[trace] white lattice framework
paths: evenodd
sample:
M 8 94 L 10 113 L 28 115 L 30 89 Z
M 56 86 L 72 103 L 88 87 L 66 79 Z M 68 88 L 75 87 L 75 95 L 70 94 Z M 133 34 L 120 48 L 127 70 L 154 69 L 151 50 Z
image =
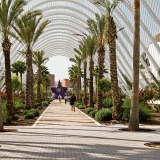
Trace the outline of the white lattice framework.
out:
M 87 27 L 87 18 L 95 18 L 95 13 L 104 13 L 103 8 L 94 5 L 92 0 L 27 0 L 28 3 L 25 7 L 25 11 L 39 9 L 43 11 L 43 18 L 44 20 L 48 19 L 52 22 L 45 28 L 45 31 L 39 39 L 34 47 L 34 50 L 45 50 L 45 56 L 50 58 L 51 57 L 59 55 L 61 56 L 65 56 L 69 58 L 74 57 L 75 53 L 73 49 L 78 47 L 78 41 L 82 38 L 74 35 L 77 33 L 84 33 L 88 34 Z M 159 15 L 160 1 L 158 0 L 141 0 L 141 34 L 140 49 L 141 55 L 145 53 L 148 58 L 150 63 L 150 67 L 147 66 L 142 57 L 140 58 L 142 64 L 145 68 L 146 74 L 148 77 L 150 80 L 149 74 L 147 74 L 150 70 L 157 76 L 157 71 L 159 68 L 160 52 L 160 48 L 157 42 L 160 42 L 160 13 Z M 133 36 L 133 0 L 125 0 L 117 6 L 114 12 L 114 18 L 117 25 L 117 30 L 123 27 L 125 28 L 120 32 L 118 32 L 117 47 L 117 63 L 118 71 L 119 85 L 122 89 L 125 88 L 125 92 L 130 93 L 126 86 L 125 80 L 123 78 L 120 72 L 120 70 L 130 79 L 132 78 L 132 74 Z M 13 45 L 11 49 L 11 64 L 18 60 L 24 60 L 24 57 L 20 56 L 17 52 L 18 50 L 22 50 L 23 46 L 13 39 L 11 39 Z M 0 77 L 4 76 L 4 59 L 1 46 L 0 47 Z M 108 50 L 106 46 L 106 52 L 105 65 L 109 70 L 109 63 Z M 141 76 L 140 82 L 140 86 L 142 89 L 145 85 L 145 82 Z M 97 56 L 95 56 L 95 61 L 97 60 Z M 109 74 L 105 75 L 109 78 Z

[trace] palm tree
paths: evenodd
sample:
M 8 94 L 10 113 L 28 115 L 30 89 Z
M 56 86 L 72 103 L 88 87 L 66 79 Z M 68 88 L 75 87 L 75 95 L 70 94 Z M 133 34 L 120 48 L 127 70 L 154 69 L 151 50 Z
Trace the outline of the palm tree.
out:
M 87 55 L 89 58 L 89 67 L 90 75 L 89 80 L 90 78 L 89 85 L 89 105 L 90 107 L 94 107 L 93 94 L 94 90 L 93 89 L 93 78 L 94 72 L 93 74 L 94 70 L 94 64 L 93 57 L 95 54 L 97 49 L 97 45 L 95 40 L 94 37 L 89 35 L 89 36 L 86 37 L 86 49 Z
M 3 132 L 4 131 L 3 120 L 2 112 L 1 99 L 1 90 L 0 92 L 0 132 Z
M 101 15 L 101 17 L 99 14 L 95 14 L 96 20 L 90 19 L 87 20 L 87 23 L 89 28 L 88 28 L 91 33 L 94 37 L 97 45 L 98 59 L 98 66 L 99 70 L 98 75 L 98 80 L 102 79 L 103 77 L 103 70 L 105 55 L 105 50 L 106 36 L 105 31 L 106 19 L 105 15 Z M 99 111 L 102 107 L 102 94 L 99 90 L 98 92 L 98 109 Z
M 51 86 L 50 85 L 50 79 L 48 77 L 49 72 L 50 73 L 48 69 L 49 68 L 45 66 L 41 66 L 41 70 L 42 80 L 42 85 L 45 86 L 46 92 L 45 98 L 47 98 L 47 87 Z
M 80 90 L 81 76 L 81 69 L 82 57 L 77 55 L 75 55 L 75 58 L 71 58 L 69 59 L 70 61 L 75 63 L 76 64 L 78 68 L 77 81 L 77 85 L 76 89 L 77 99 L 79 102 L 80 98 Z
M 134 32 L 133 49 L 133 71 L 132 76 L 133 74 L 132 95 L 131 104 L 130 115 L 129 126 L 129 130 L 139 130 L 139 68 L 140 50 L 140 0 L 134 0 Z
M 95 79 L 96 91 L 96 95 L 97 93 L 97 89 L 98 79 L 97 81 L 98 74 L 98 70 L 99 72 L 98 66 L 95 66 L 93 73 L 94 77 L 95 75 Z M 106 66 L 103 66 L 103 73 L 108 73 L 108 71 L 106 70 L 109 70 L 104 67 Z M 104 76 L 103 75 L 103 77 L 104 77 Z
M 11 71 L 11 72 L 16 74 L 17 77 L 18 75 L 18 64 L 16 62 L 11 65 L 12 66 Z
M 118 120 L 120 117 L 121 108 L 120 97 L 119 89 L 118 84 L 117 71 L 116 54 L 116 47 L 117 31 L 116 24 L 112 15 L 113 12 L 116 7 L 122 0 L 113 0 L 113 3 L 112 3 L 108 0 L 95 0 L 94 2 L 97 4 L 102 6 L 105 7 L 106 11 L 106 15 L 105 32 L 106 42 L 104 43 L 107 43 L 109 47 L 110 66 L 111 86 L 112 90 L 113 112 L 112 117 L 114 120 Z M 100 70 L 103 68 L 99 68 Z
M 33 108 L 34 104 L 34 99 L 33 94 L 34 96 L 33 89 L 33 71 L 32 62 L 33 52 L 32 50 L 34 45 L 37 41 L 40 36 L 43 32 L 44 28 L 49 24 L 49 21 L 48 20 L 44 21 L 41 23 L 42 17 L 41 11 L 37 10 L 34 11 L 30 11 L 23 15 L 19 17 L 15 20 L 15 24 L 13 24 L 13 27 L 15 31 L 15 32 L 11 34 L 20 42 L 24 45 L 25 49 L 26 57 L 26 67 L 27 71 L 26 80 L 26 97 L 25 102 L 26 100 L 25 106 L 26 104 L 25 108 L 28 109 Z
M 0 32 L 2 40 L 2 45 L 5 62 L 5 75 L 6 93 L 6 106 L 9 117 L 15 118 L 13 106 L 12 90 L 11 77 L 10 58 L 10 52 L 12 43 L 10 42 L 10 38 L 11 24 L 13 24 L 16 18 L 21 14 L 23 10 L 23 6 L 26 4 L 24 0 L 13 0 L 15 1 L 9 0 L 1 0 L 0 9 L 0 28 L 1 32 Z
M 20 80 L 22 84 L 22 75 L 25 73 L 26 69 L 26 63 L 22 61 L 17 61 L 18 65 L 18 71 L 20 74 Z
M 26 66 L 25 62 L 21 61 L 18 61 L 14 63 L 13 62 L 11 70 L 14 74 L 15 72 L 18 77 L 18 73 L 20 73 L 20 80 L 22 84 L 22 73 L 23 75 L 26 70 Z
M 78 49 L 74 48 L 74 51 L 80 56 L 81 56 L 83 63 L 83 80 L 84 80 L 83 82 L 84 86 L 83 84 L 84 92 L 83 101 L 83 105 L 86 106 L 87 104 L 87 87 L 86 83 L 87 69 L 87 59 L 86 44 L 86 39 L 84 36 L 83 38 L 80 42 L 79 40 L 80 45 L 79 43 L 79 47 Z
M 37 89 L 37 101 L 40 102 L 41 100 L 40 85 L 41 87 L 42 81 L 42 66 L 47 60 L 48 62 L 48 58 L 46 58 L 48 57 L 44 58 L 44 51 L 43 50 L 41 51 L 34 52 L 33 57 L 33 64 L 35 64 L 38 68 L 38 72 L 37 70 L 38 74 L 38 78 Z
M 43 78 L 44 80 L 44 84 L 46 95 L 45 96 L 45 100 L 46 100 L 48 95 L 47 90 L 47 89 L 50 85 L 50 80 L 46 74 Z
M 73 89 L 74 90 L 75 90 L 75 86 L 77 82 L 78 66 L 76 65 L 72 65 L 72 66 L 68 68 L 68 72 L 70 81 L 72 83 Z

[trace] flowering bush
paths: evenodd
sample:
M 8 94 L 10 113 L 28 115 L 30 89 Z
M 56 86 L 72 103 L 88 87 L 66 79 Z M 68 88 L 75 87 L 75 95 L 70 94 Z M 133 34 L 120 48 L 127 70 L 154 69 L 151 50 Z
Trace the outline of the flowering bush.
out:
M 139 102 L 141 103 L 142 102 L 147 103 L 147 101 L 149 101 L 153 99 L 154 97 L 154 91 L 148 88 L 143 89 L 139 90 Z

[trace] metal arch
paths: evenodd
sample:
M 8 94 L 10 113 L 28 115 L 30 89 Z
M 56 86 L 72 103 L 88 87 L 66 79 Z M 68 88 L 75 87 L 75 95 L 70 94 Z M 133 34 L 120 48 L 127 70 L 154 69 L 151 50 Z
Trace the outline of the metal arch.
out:
M 122 43 L 123 41 L 124 40 L 125 41 L 129 40 L 131 42 L 130 45 L 131 47 L 132 45 L 133 44 L 130 38 L 127 34 L 127 32 L 124 33 L 126 34 L 122 36 L 125 38 L 122 40 L 123 39 L 118 39 L 119 46 L 119 50 L 117 47 L 118 54 L 123 54 L 120 51 L 122 46 L 123 47 L 124 47 L 124 43 Z M 144 51 L 145 52 L 149 55 L 150 55 L 150 61 L 152 57 L 153 61 L 154 61 L 153 57 L 151 56 L 143 42 L 141 42 L 141 47 Z M 120 16 L 122 17 L 122 21 L 126 24 L 127 29 L 129 29 L 130 25 L 127 24 L 124 20 L 124 19 L 128 20 L 125 16 L 121 15 Z M 15 53 L 11 56 L 13 57 L 12 62 L 14 61 L 15 57 L 21 58 L 16 55 L 16 51 L 13 52 Z M 129 50 L 128 46 L 125 46 L 127 47 L 123 50 L 125 50 L 125 54 L 130 53 Z M 45 45 L 46 50 L 48 51 L 50 49 L 46 48 L 49 46 L 49 47 L 53 44 L 47 44 L 47 46 Z M 153 14 L 150 12 L 149 14 L 151 15 L 153 19 L 155 18 L 154 14 Z M 39 41 L 43 41 L 45 39 L 44 35 L 40 38 L 43 38 Z M 80 16 L 82 17 L 78 17 L 81 18 L 81 20 L 78 21 L 78 19 L 77 17 L 77 23 L 83 19 L 82 18 L 83 15 Z M 83 5 L 82 6 L 84 5 L 79 2 L 75 2 L 74 0 L 74 3 L 82 4 L 79 6 Z M 142 0 L 143 5 L 145 3 L 147 2 L 144 0 Z M 119 66 L 121 66 L 120 61 L 121 60 L 118 60 Z M 117 21 L 119 23 L 117 23 L 120 27 L 120 24 L 117 19 Z M 18 44 L 14 46 L 17 46 L 18 46 L 20 49 L 19 44 Z M 69 14 L 69 12 L 65 12 L 65 14 Z M 155 22 L 159 23 L 160 22 L 156 20 Z M 125 62 L 124 63 L 127 67 L 127 63 Z M 131 27 L 131 31 L 133 31 L 132 28 L 132 24 Z M 58 44 L 62 42 L 63 41 L 59 41 Z M 145 23 L 144 26 L 140 26 L 145 28 Z M 67 0 L 65 1 L 69 2 L 71 1 Z M 124 2 L 128 4 L 130 2 Z M 153 35 L 151 35 L 151 38 L 153 38 Z M 71 48 L 67 48 L 68 51 L 69 50 Z M 131 8 L 128 10 L 132 11 Z M 117 9 L 117 13 L 119 12 L 117 8 L 116 11 Z M 92 16 L 91 13 L 90 11 L 90 16 Z M 80 10 L 77 9 L 77 11 L 80 11 Z M 45 2 L 46 4 L 49 2 Z M 67 45 L 65 43 L 65 42 L 63 44 Z M 53 48 L 53 49 L 57 49 L 55 48 L 57 47 Z M 28 1 L 31 2 L 31 1 L 32 0 Z M 125 6 L 126 8 L 128 7 L 126 6 Z M 86 18 L 85 16 L 84 20 Z M 67 43 L 70 44 L 70 42 Z M 154 66 L 155 68 L 157 67 L 155 66 Z M 130 7 L 129 4 L 128 6 Z M 46 9 L 47 7 L 44 8 Z M 85 7 L 84 10 L 85 12 Z M 150 9 L 151 12 L 152 10 Z M 45 14 L 45 9 L 44 11 Z M 152 39 L 151 40 L 153 43 Z M 47 43 L 46 41 L 45 44 Z M 158 48 L 159 50 L 159 45 Z M 54 13 L 53 11 L 52 13 Z M 78 13 L 80 12 L 76 12 Z M 51 27 L 50 29 L 52 29 Z M 149 30 L 148 32 L 150 32 Z M 15 48 L 17 47 L 13 47 Z M 61 47 L 60 49 L 62 49 Z M 130 68 L 129 70 L 131 70 Z M 57 1 L 58 3 L 58 0 Z M 90 1 L 91 3 L 91 0 Z M 93 0 L 92 1 L 93 3 Z M 145 8 L 145 5 L 144 6 Z M 67 28 L 66 29 L 67 31 Z M 107 64 L 107 61 L 106 62 Z M 131 65 L 130 66 L 131 68 Z
M 69 8 L 73 11 L 77 11 L 75 12 L 80 13 L 80 15 L 85 17 L 90 18 L 87 14 L 85 14 L 77 9 L 72 8 L 70 7 L 66 7 L 64 6 L 63 10 L 64 8 L 69 9 Z M 71 3 L 74 3 L 80 6 L 88 11 L 93 14 L 94 14 L 94 11 L 93 11 L 89 8 L 84 5 L 83 4 L 72 1 Z M 40 4 L 35 5 L 31 8 L 30 9 L 30 10 L 34 8 L 36 8 L 36 5 L 38 7 L 43 3 L 38 3 Z M 50 8 L 54 9 L 53 8 L 52 5 Z M 42 4 L 47 3 L 49 2 L 45 2 Z M 62 6 L 60 6 L 61 8 L 62 10 Z M 95 8 L 97 8 L 96 6 Z M 45 9 L 47 9 L 46 7 Z M 30 0 L 30 2 L 31 2 L 31 1 Z M 56 7 L 57 7 L 57 6 L 56 5 Z M 66 13 L 67 13 L 67 12 L 66 11 Z
M 95 14 L 95 12 L 81 3 L 77 2 L 73 0 L 72 1 L 70 0 L 54 0 L 54 2 L 59 1 L 59 2 L 62 1 L 69 2 L 77 5 L 82 7 L 82 8 L 87 10 L 88 11 L 93 14 Z M 31 10 L 32 10 L 39 7 L 40 6 L 44 4 L 52 2 L 53 1 L 44 1 L 42 2 L 41 2 L 36 5 L 35 5 L 31 8 L 28 9 Z M 90 4 L 92 4 L 95 8 L 99 8 L 97 6 L 93 5 L 93 4 L 91 1 Z M 84 13 L 82 12 L 81 12 L 82 14 Z M 89 1 L 88 0 L 88 2 L 89 2 Z M 62 5 L 61 4 L 61 6 L 62 6 Z M 61 7 L 60 6 L 60 8 L 61 8 Z M 71 8 L 71 7 L 70 6 L 70 8 Z M 98 10 L 97 9 L 97 11 L 98 11 Z
M 52 51 L 52 54 L 54 54 L 55 53 L 55 51 L 57 51 L 57 53 L 56 53 L 57 55 L 61 55 L 61 54 L 57 54 L 60 52 L 62 53 L 62 50 L 61 50 L 59 52 L 57 51 L 57 47 L 56 47 L 56 50 L 54 50 L 55 49 L 54 47 L 53 48 L 50 47 L 50 45 L 45 44 L 47 48 L 45 49 L 45 53 L 46 52 L 48 47 L 50 47 Z M 68 53 L 68 56 L 67 57 L 69 57 L 71 54 L 72 56 L 75 55 L 74 51 L 70 50 L 67 47 L 66 48 L 63 48 L 63 50 L 68 50 L 69 53 Z M 51 54 L 50 53 L 46 53 L 46 55 L 51 56 Z M 68 45 L 64 45 L 64 47 Z M 62 45 L 63 45 L 63 42 Z M 40 49 L 40 48 L 39 48 Z M 62 48 L 61 49 L 62 49 Z M 59 49 L 58 49 L 59 50 Z
M 68 24 L 64 25 L 67 26 L 69 26 L 69 28 L 73 27 L 71 28 L 75 30 L 72 31 L 76 30 L 74 31 L 78 30 L 78 28 L 76 28 Z M 53 29 L 53 24 L 51 28 L 49 31 L 52 29 Z M 41 38 L 44 37 L 45 35 L 44 33 Z M 47 32 L 47 30 L 45 30 L 45 34 Z M 67 27 L 66 30 L 69 30 Z M 57 28 L 57 30 L 59 29 L 61 28 Z M 64 29 L 66 28 L 62 28 L 60 29 Z M 82 30 L 79 31 L 82 32 Z M 38 40 L 37 43 L 39 42 Z M 54 30 L 56 30 L 55 28 Z M 43 39 L 39 39 L 41 40 Z M 18 41 L 17 43 L 19 43 Z M 59 25 L 60 25 L 60 24 L 59 23 Z M 75 32 L 75 33 L 76 33 L 77 32 Z M 53 37 L 54 37 L 54 36 L 53 35 Z
M 65 44 L 72 47 L 72 49 L 74 45 L 75 49 L 78 45 L 79 44 L 75 41 L 76 42 L 73 41 L 72 43 L 68 41 L 71 39 L 67 36 L 62 35 L 64 36 L 63 37 L 58 35 L 56 38 L 55 36 L 56 42 L 52 41 L 51 42 L 45 41 L 46 42 L 42 41 L 36 44 L 38 45 L 35 45 L 34 50 L 39 50 L 40 46 L 42 48 L 43 45 L 44 47 L 44 44 L 48 42 L 49 45 L 50 43 L 54 45 L 54 44 L 58 42 L 60 45 L 61 42 L 65 42 Z M 46 44 L 46 46 L 45 49 L 47 46 Z M 48 40 L 50 40 L 49 38 Z M 43 50 L 45 50 L 44 48 Z
M 66 50 L 68 49 L 64 50 L 60 56 L 64 56 L 68 58 L 70 58 L 73 56 L 69 56 L 73 54 L 69 54 L 65 52 L 71 52 L 70 50 Z M 59 55 L 58 56 L 56 52 L 55 55 L 53 52 L 50 57 L 48 58 L 50 58 L 57 55 L 58 57 Z M 53 51 L 49 48 L 45 50 L 47 51 L 45 52 L 51 52 Z M 74 51 L 72 51 L 73 52 L 74 55 Z

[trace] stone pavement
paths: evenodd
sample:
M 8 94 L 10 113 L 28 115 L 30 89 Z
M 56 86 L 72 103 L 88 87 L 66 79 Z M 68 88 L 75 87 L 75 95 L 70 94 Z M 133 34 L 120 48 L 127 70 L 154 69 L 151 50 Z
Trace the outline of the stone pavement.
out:
M 160 141 L 160 126 L 142 126 L 140 127 L 154 129 L 157 131 L 151 132 L 130 132 L 117 130 L 120 128 L 124 128 L 127 126 L 119 125 L 112 125 L 104 126 L 94 122 L 86 116 L 76 109 L 76 112 L 71 112 L 69 104 L 65 105 L 63 102 L 60 106 L 55 99 L 49 106 L 45 112 L 38 120 L 33 126 L 11 126 L 9 127 L 5 126 L 5 129 L 13 128 L 19 130 L 16 132 L 6 132 L 0 133 L 0 160 L 67 160 L 160 160 L 160 149 L 152 148 L 145 146 L 144 143 L 149 142 Z

